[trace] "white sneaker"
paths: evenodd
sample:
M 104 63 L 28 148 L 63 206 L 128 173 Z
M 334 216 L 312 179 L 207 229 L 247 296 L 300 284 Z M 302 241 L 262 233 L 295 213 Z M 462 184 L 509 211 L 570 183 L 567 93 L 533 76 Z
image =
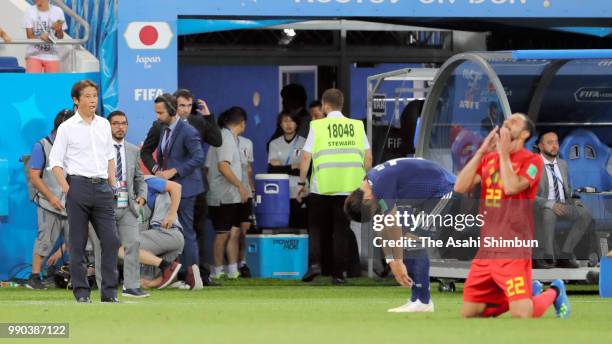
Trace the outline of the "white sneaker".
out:
M 240 273 L 238 272 L 234 273 L 236 274 L 229 273 L 227 274 L 227 278 L 230 279 L 238 279 L 240 277 Z
M 430 312 L 434 312 L 434 305 L 432 300 L 427 304 L 423 304 L 418 298 L 415 302 L 409 301 L 405 304 L 399 307 L 390 309 L 389 308 L 388 312 L 397 313 L 411 313 Z
M 190 288 L 190 286 L 183 281 L 176 281 L 169 286 L 169 288 L 176 289 L 185 290 L 189 290 Z

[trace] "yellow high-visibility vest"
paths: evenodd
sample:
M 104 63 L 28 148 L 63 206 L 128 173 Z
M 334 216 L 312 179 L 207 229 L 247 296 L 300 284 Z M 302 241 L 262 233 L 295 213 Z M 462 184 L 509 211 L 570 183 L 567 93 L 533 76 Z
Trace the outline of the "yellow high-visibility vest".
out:
M 364 159 L 365 155 L 364 138 L 365 134 L 363 122 L 347 118 L 326 118 L 309 122 L 314 135 L 314 145 L 312 154 L 313 168 L 312 178 L 316 178 L 317 192 L 324 195 L 352 192 L 359 187 L 365 175 Z

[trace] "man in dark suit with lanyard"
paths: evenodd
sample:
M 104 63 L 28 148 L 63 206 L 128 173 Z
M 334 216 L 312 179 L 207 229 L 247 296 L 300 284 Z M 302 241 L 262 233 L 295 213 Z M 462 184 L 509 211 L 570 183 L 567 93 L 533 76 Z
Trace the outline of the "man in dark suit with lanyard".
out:
M 169 94 L 163 94 L 155 99 L 155 110 L 158 122 L 163 125 L 163 134 L 160 138 L 157 150 L 157 160 L 160 167 L 155 174 L 159 177 L 177 182 L 182 185 L 181 201 L 179 207 L 179 221 L 183 227 L 185 243 L 182 256 L 182 264 L 187 267 L 185 282 L 194 290 L 201 289 L 203 285 L 199 269 L 199 256 L 197 239 L 193 224 L 196 196 L 204 191 L 201 169 L 204 163 L 204 155 L 199 135 L 197 131 L 185 121 L 180 119 L 177 115 L 177 107 L 176 98 Z
M 206 143 L 214 147 L 219 147 L 222 143 L 221 132 L 206 104 L 202 99 L 197 99 L 197 107 L 193 95 L 188 89 L 179 89 L 172 95 L 176 98 L 177 104 L 176 113 L 181 119 L 186 121 L 198 131 L 202 144 Z M 196 202 L 194 212 L 194 229 L 197 235 L 199 250 L 200 270 L 204 285 L 218 285 L 210 277 L 210 270 L 203 264 L 206 256 L 204 250 L 204 223 L 207 211 L 206 196 L 205 191 L 196 196 Z M 153 153 L 158 146 L 163 129 L 161 123 L 154 121 L 149 131 L 141 149 L 141 158 L 144 164 L 152 173 L 156 173 L 160 167 L 155 161 L 153 157 Z

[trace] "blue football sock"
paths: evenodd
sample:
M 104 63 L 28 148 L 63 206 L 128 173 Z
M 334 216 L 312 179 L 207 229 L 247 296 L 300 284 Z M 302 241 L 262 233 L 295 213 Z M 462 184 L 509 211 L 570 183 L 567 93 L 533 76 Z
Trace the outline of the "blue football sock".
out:
M 404 263 L 408 269 L 409 275 L 413 280 L 414 283 L 412 289 L 411 301 L 420 300 L 423 304 L 428 304 L 430 299 L 429 280 L 429 259 L 426 250 L 417 250 L 415 251 L 409 251 L 405 253 Z

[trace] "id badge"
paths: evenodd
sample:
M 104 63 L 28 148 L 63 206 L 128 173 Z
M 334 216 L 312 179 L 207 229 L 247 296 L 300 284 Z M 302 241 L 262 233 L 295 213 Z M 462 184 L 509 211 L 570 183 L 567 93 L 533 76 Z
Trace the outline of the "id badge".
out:
M 117 202 L 117 208 L 124 208 L 128 207 L 128 202 L 129 198 L 128 194 L 127 183 L 124 181 L 122 181 L 117 183 L 118 187 Z

